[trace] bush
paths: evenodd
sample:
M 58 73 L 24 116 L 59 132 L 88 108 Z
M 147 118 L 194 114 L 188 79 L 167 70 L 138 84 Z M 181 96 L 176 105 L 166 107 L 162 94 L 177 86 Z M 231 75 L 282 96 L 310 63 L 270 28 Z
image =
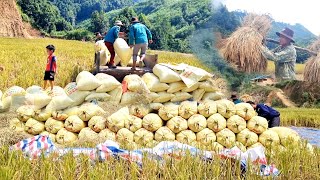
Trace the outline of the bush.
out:
M 82 40 L 84 39 L 85 41 L 89 41 L 93 40 L 94 36 L 93 35 L 90 31 L 82 29 L 76 29 L 78 30 L 69 31 L 65 36 L 66 39 L 75 40 Z

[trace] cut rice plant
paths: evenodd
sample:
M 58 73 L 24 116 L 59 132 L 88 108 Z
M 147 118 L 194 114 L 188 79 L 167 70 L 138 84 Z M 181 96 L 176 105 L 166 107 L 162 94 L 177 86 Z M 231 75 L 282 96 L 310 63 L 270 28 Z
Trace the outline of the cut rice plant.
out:
M 243 25 L 233 33 L 232 33 L 230 37 L 224 40 L 222 47 L 220 50 L 224 58 L 231 66 L 235 68 L 239 71 L 248 73 L 261 72 L 266 71 L 267 65 L 267 59 L 265 59 L 261 53 L 261 48 L 262 42 L 271 27 L 271 19 L 268 15 L 264 15 L 248 14 L 244 19 Z
M 312 56 L 307 60 L 304 73 L 304 80 L 313 83 L 320 83 L 320 38 L 314 42 L 310 47 L 310 51 L 311 50 L 319 53 L 318 54 L 317 56 Z

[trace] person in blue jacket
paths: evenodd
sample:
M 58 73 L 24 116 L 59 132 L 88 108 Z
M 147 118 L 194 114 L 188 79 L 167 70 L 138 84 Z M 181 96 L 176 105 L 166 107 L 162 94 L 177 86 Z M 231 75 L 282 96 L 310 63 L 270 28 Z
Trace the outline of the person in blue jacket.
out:
M 114 47 L 113 45 L 115 41 L 119 36 L 121 26 L 123 26 L 122 22 L 117 20 L 114 25 L 107 33 L 104 38 L 104 40 L 105 44 L 109 51 L 111 55 L 109 65 L 108 63 L 109 68 L 116 68 L 116 67 L 114 63 L 115 53 Z
M 280 126 L 280 113 L 276 110 L 271 107 L 264 104 L 257 104 L 252 101 L 248 101 L 247 103 L 251 104 L 251 106 L 255 109 L 259 116 L 266 118 L 268 121 L 268 127 L 270 128 Z
M 140 56 L 140 62 L 143 62 L 146 52 L 148 45 L 148 43 L 152 44 L 152 35 L 149 29 L 144 25 L 140 23 L 137 17 L 133 17 L 131 20 L 132 25 L 131 25 L 129 33 L 129 44 L 131 49 L 133 46 L 133 61 L 132 70 L 135 70 L 138 53 L 141 49 Z

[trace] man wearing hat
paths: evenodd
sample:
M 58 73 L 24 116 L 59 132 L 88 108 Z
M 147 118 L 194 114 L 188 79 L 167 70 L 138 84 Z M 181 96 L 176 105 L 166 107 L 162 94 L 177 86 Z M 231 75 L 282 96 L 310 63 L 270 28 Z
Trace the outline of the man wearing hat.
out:
M 294 42 L 293 37 L 294 32 L 290 29 L 286 28 L 280 32 L 275 33 L 279 36 L 279 44 L 281 45 L 272 51 L 265 47 L 262 48 L 262 53 L 264 57 L 275 62 L 275 73 L 276 79 L 281 80 L 292 80 L 296 79 L 295 76 L 295 70 L 296 58 L 297 56 L 296 51 L 293 45 Z
M 148 45 L 148 43 L 152 43 L 152 35 L 149 29 L 144 25 L 140 23 L 137 17 L 133 17 L 131 20 L 132 26 L 131 24 L 129 35 L 129 44 L 132 49 L 133 46 L 133 64 L 132 69 L 135 70 L 138 53 L 141 49 L 140 56 L 140 62 L 143 62 L 146 52 Z
M 116 68 L 115 63 L 114 65 L 115 51 L 113 45 L 116 39 L 119 37 L 120 27 L 123 26 L 122 22 L 120 21 L 115 21 L 115 23 L 113 27 L 108 31 L 104 39 L 105 44 L 109 51 L 111 55 L 109 65 L 108 63 L 109 68 Z

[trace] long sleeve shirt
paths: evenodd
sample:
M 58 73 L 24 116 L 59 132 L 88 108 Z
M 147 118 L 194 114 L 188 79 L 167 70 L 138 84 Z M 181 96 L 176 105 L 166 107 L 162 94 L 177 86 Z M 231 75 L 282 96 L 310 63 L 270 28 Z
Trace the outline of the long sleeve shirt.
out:
M 257 112 L 259 116 L 266 118 L 268 120 L 270 120 L 275 117 L 279 117 L 280 115 L 280 113 L 276 110 L 271 107 L 268 106 L 264 104 L 257 104 L 256 111 Z
M 152 39 L 152 35 L 150 30 L 144 25 L 140 23 L 135 23 L 130 27 L 129 38 L 129 45 L 140 44 L 144 44 L 149 42 L 147 41 Z
M 119 36 L 120 28 L 120 26 L 113 26 L 108 32 L 105 37 L 104 40 L 106 42 L 112 43 L 112 45 Z
M 295 75 L 295 71 L 296 57 L 297 57 L 295 48 L 291 43 L 289 46 L 283 47 L 280 46 L 275 49 L 271 51 L 266 47 L 263 46 L 262 51 L 263 56 L 267 59 L 274 61 L 275 65 L 275 75 L 277 79 L 282 80 L 292 80 L 296 79 Z

